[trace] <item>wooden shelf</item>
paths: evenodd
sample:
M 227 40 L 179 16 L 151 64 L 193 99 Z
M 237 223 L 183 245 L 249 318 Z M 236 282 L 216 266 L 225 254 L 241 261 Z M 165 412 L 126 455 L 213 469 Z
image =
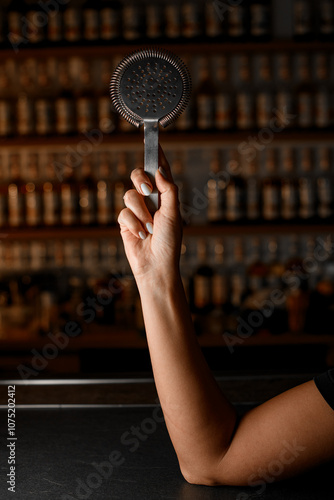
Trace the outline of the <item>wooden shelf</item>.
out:
M 210 146 L 214 144 L 221 146 L 228 146 L 256 138 L 261 131 L 258 129 L 243 131 L 201 132 L 169 132 L 167 129 L 160 132 L 160 141 L 163 146 L 167 146 L 171 144 L 175 144 L 179 147 L 196 149 L 206 145 Z M 76 135 L 74 136 L 52 136 L 12 137 L 0 138 L 0 147 L 16 148 L 17 146 L 31 148 L 38 146 L 44 146 L 65 147 L 78 145 L 82 141 L 90 140 L 84 135 Z M 334 137 L 334 130 L 327 130 L 317 129 L 315 130 L 285 130 L 281 132 L 273 134 L 273 140 L 270 146 L 274 146 L 277 144 L 292 143 L 309 144 L 313 142 L 320 143 L 328 143 L 333 141 Z M 92 147 L 97 150 L 106 146 L 112 146 L 117 150 L 122 149 L 125 145 L 134 149 L 143 149 L 143 129 L 138 130 L 134 129 L 134 133 L 119 133 L 103 135 L 99 144 L 92 143 Z
M 293 234 L 313 234 L 332 233 L 334 229 L 334 224 L 269 224 L 265 223 L 261 224 L 244 224 L 240 225 L 231 223 L 232 224 L 210 224 L 198 226 L 185 226 L 183 230 L 184 236 L 218 236 L 260 234 Z M 0 240 L 29 240 L 66 239 L 115 238 L 120 237 L 120 231 L 118 225 L 107 227 L 56 227 L 26 228 L 3 228 L 0 233 Z
M 27 57 L 64 57 L 73 55 L 86 58 L 106 57 L 116 55 L 129 53 L 143 47 L 157 46 L 180 54 L 184 53 L 191 54 L 214 52 L 218 53 L 223 50 L 226 53 L 248 52 L 283 51 L 315 51 L 319 50 L 332 52 L 334 49 L 334 43 L 317 41 L 311 42 L 297 42 L 293 40 L 276 40 L 268 42 L 233 42 L 229 41 L 223 42 L 212 42 L 207 39 L 201 42 L 193 42 L 189 41 L 172 43 L 173 42 L 163 43 L 145 40 L 145 42 L 130 43 L 128 44 L 119 42 L 106 45 L 73 45 L 54 47 L 31 48 L 23 45 L 19 46 L 16 52 L 10 48 L 1 50 L 2 58 L 12 58 L 23 59 Z

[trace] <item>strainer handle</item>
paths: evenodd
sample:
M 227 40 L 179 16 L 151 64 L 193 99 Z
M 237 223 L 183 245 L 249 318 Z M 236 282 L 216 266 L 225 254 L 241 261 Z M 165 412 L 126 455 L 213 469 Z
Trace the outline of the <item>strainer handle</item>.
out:
M 144 152 L 144 169 L 151 181 L 153 188 L 152 194 L 144 198 L 150 212 L 153 213 L 159 208 L 160 202 L 159 195 L 155 183 L 155 174 L 158 167 L 158 152 L 159 130 L 159 124 L 157 120 L 151 119 L 144 119 L 144 137 L 145 141 Z

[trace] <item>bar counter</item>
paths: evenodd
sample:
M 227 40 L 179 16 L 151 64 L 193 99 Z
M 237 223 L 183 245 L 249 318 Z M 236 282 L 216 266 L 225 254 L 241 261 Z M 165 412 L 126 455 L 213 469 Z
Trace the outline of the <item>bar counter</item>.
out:
M 0 382 L 0 409 L 2 429 L 0 498 L 6 500 L 12 498 L 19 500 L 71 500 L 75 499 L 114 500 L 157 500 L 161 499 L 200 500 L 222 499 L 227 500 L 242 500 L 258 498 L 272 500 L 334 500 L 331 478 L 334 463 L 323 465 L 303 475 L 280 482 L 239 487 L 210 487 L 189 485 L 183 478 L 179 470 L 178 463 L 164 423 L 153 380 L 132 376 L 112 379 L 78 379 L 40 380 L 32 382 L 5 380 Z M 223 376 L 217 377 L 220 385 L 235 404 L 240 415 L 251 408 L 284 390 L 310 379 L 308 375 L 283 375 Z M 16 407 L 16 482 L 15 495 L 7 490 L 6 477 L 8 471 L 6 445 L 7 390 L 9 385 L 15 385 Z

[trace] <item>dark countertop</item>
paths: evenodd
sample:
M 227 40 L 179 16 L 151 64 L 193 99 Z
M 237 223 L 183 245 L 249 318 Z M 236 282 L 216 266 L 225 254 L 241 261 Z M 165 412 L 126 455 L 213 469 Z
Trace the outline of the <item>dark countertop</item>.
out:
M 0 441 L 0 499 L 5 500 L 71 500 L 76 499 L 105 500 L 158 500 L 162 499 L 191 500 L 249 500 L 257 498 L 271 500 L 333 500 L 333 490 L 331 480 L 334 463 L 327 464 L 293 479 L 272 484 L 244 487 L 206 487 L 189 485 L 183 478 L 161 414 L 154 383 L 151 378 L 141 378 L 137 376 L 132 378 L 67 380 L 37 380 L 28 384 L 21 381 L 0 381 L 0 418 L 2 431 Z M 227 395 L 236 405 L 237 410 L 241 414 L 257 404 L 293 386 L 310 379 L 311 375 L 272 375 L 237 376 L 233 375 L 218 377 L 219 383 Z M 7 491 L 6 476 L 8 472 L 6 443 L 7 385 L 16 383 L 16 428 L 17 432 L 16 451 L 16 494 Z M 111 460 L 115 462 L 112 469 Z
M 14 498 L 18 500 L 68 500 L 88 498 L 94 500 L 158 500 L 162 499 L 193 500 L 242 500 L 258 498 L 270 500 L 333 500 L 332 476 L 333 464 L 328 464 L 296 478 L 265 486 L 245 487 L 206 487 L 190 485 L 181 477 L 176 457 L 164 424 L 161 420 L 161 412 L 158 406 L 153 405 L 148 407 L 93 408 L 19 409 L 17 416 L 17 481 L 15 494 L 6 491 L 5 477 L 7 465 L 1 459 L 0 499 L 5 500 Z M 238 410 L 242 412 L 251 406 L 242 405 Z M 5 412 L 2 408 L 0 418 L 4 422 Z M 0 455 L 4 457 L 4 439 Z M 134 434 L 135 430 L 139 428 L 138 438 Z M 115 463 L 112 469 L 111 460 Z

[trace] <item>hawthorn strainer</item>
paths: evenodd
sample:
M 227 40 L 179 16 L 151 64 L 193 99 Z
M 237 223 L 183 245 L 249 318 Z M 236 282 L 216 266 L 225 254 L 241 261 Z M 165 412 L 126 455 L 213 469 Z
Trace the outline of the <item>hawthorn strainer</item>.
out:
M 153 212 L 159 207 L 159 195 L 155 185 L 154 178 L 158 165 L 158 140 L 159 124 L 164 128 L 175 120 L 183 111 L 189 102 L 191 90 L 191 81 L 188 69 L 180 58 L 166 50 L 153 47 L 135 51 L 124 58 L 117 66 L 112 76 L 110 84 L 110 92 L 112 103 L 119 114 L 130 123 L 139 128 L 143 123 L 145 144 L 144 149 L 144 169 L 148 174 L 154 187 L 152 194 L 145 198 L 149 210 Z

